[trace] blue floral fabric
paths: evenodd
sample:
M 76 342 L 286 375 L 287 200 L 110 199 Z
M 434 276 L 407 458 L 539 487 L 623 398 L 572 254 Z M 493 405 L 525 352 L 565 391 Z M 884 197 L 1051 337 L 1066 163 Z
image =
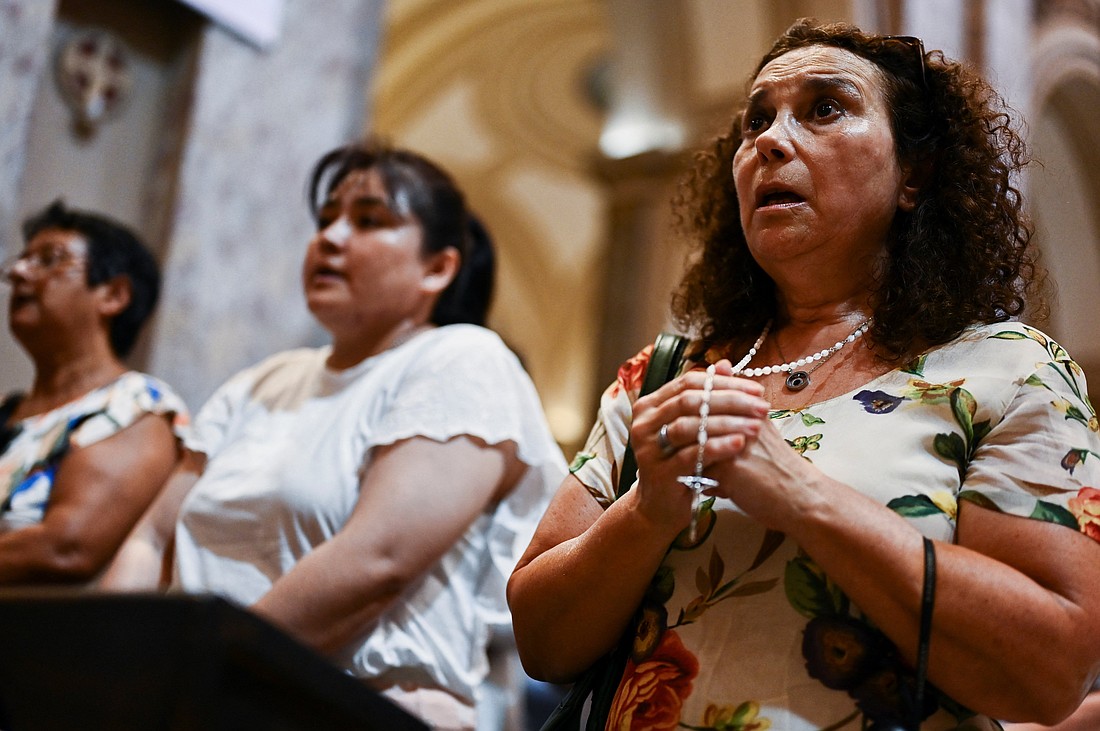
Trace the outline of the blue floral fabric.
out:
M 146 413 L 162 415 L 169 419 L 178 437 L 182 438 L 189 421 L 188 411 L 182 400 L 161 380 L 131 370 L 112 382 L 54 410 L 4 425 L 9 440 L 0 457 L 0 533 L 41 522 L 49 501 L 57 469 L 70 448 L 91 445 L 124 429 Z

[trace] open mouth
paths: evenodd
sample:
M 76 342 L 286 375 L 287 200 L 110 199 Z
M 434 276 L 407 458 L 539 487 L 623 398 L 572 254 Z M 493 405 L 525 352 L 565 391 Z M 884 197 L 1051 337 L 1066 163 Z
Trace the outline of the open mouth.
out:
M 805 199 L 801 196 L 790 191 L 772 191 L 759 196 L 757 203 L 759 207 L 775 207 L 792 205 L 804 202 Z
M 341 271 L 330 266 L 324 265 L 320 265 L 313 269 L 311 279 L 326 280 L 335 279 L 344 277 Z
M 25 305 L 34 301 L 34 296 L 26 293 L 13 292 L 9 299 L 10 310 Z

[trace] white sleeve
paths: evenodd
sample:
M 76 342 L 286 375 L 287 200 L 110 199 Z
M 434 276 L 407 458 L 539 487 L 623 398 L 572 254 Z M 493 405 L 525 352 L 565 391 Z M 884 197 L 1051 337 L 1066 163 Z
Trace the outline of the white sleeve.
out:
M 469 435 L 493 445 L 509 441 L 516 443 L 521 461 L 536 465 L 545 459 L 541 449 L 548 433 L 541 404 L 532 382 L 516 357 L 493 332 L 477 328 L 466 328 L 440 340 L 418 358 L 415 366 L 406 371 L 372 436 L 372 446 L 382 446 L 419 435 L 441 442 L 459 435 Z

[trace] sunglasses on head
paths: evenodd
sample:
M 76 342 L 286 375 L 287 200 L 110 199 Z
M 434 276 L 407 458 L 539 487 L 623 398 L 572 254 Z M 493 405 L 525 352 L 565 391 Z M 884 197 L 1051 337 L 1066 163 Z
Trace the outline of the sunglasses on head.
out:
M 920 74 L 920 81 L 922 90 L 927 91 L 928 87 L 927 82 L 925 56 L 925 49 L 922 39 L 914 36 L 902 35 L 890 35 L 881 37 L 883 41 L 902 44 L 916 53 L 919 64 Z

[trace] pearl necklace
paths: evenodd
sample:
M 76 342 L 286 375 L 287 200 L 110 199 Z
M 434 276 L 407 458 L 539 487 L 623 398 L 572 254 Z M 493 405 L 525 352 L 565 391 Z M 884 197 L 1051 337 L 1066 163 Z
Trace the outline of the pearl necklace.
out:
M 772 324 L 772 320 L 768 320 L 762 332 L 753 345 L 746 354 L 732 369 L 732 375 L 742 375 L 742 371 L 762 345 L 769 331 Z M 747 372 L 743 375 L 749 375 Z
M 771 320 L 765 327 L 760 337 L 734 370 L 734 374 L 752 378 L 778 373 L 789 373 L 784 386 L 793 391 L 800 391 L 810 384 L 810 375 L 827 360 L 847 344 L 851 343 L 860 337 L 871 327 L 873 317 L 864 321 L 844 339 L 827 348 L 807 356 L 785 363 L 755 368 L 744 368 L 759 349 L 771 326 Z M 811 363 L 815 364 L 808 370 L 802 370 L 801 367 Z

